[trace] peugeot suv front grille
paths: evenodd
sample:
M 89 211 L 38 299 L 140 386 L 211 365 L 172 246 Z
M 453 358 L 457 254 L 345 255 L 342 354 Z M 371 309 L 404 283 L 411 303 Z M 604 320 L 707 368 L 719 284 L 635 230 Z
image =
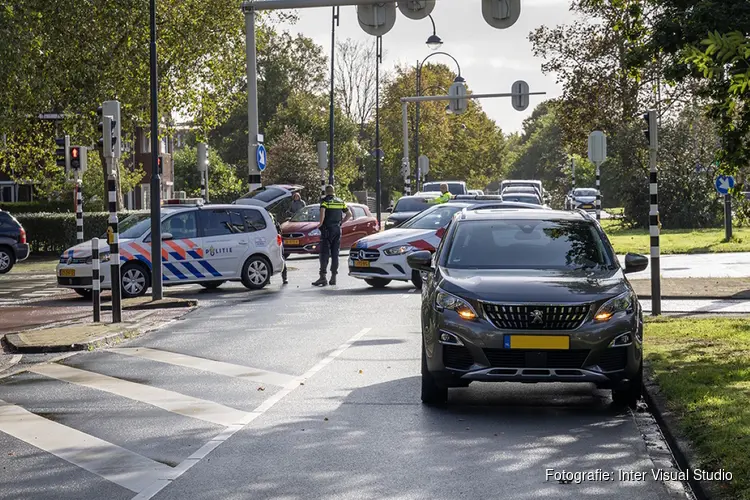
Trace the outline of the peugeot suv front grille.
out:
M 590 304 L 566 305 L 509 305 L 489 303 L 481 303 L 487 317 L 496 328 L 503 329 L 526 330 L 573 330 L 579 327 L 586 319 L 591 308 Z

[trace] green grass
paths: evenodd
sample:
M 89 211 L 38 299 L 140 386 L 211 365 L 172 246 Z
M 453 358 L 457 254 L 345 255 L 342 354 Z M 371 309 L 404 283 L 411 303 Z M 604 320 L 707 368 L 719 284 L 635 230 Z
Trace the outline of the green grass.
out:
M 680 422 L 681 431 L 694 445 L 701 462 L 693 466 L 706 470 L 723 469 L 734 474 L 731 483 L 720 483 L 721 499 L 750 500 L 750 404 L 750 323 L 745 319 L 697 319 L 649 318 L 646 325 L 645 338 L 645 356 L 668 403 L 669 409 L 674 411 Z
M 17 262 L 9 274 L 19 274 L 23 273 L 30 274 L 55 274 L 56 265 L 59 261 L 59 255 L 37 255 L 31 254 L 25 261 Z
M 733 237 L 729 242 L 724 241 L 725 232 L 723 228 L 709 229 L 662 229 L 660 236 L 660 248 L 662 254 L 720 253 L 750 251 L 750 228 L 733 228 Z M 601 224 L 618 254 L 624 254 L 630 252 L 648 255 L 650 250 L 650 241 L 648 229 L 624 229 L 618 220 L 602 220 Z

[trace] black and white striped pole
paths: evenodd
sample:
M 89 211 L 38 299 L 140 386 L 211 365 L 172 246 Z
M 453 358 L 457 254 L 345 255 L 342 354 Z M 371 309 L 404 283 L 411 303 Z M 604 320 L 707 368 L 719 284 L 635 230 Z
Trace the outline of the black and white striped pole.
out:
M 208 158 L 207 145 L 204 143 L 197 143 L 197 161 L 198 167 L 201 177 L 201 198 L 208 204 L 208 188 L 207 184 L 208 176 Z
M 77 243 L 80 244 L 84 242 L 83 219 L 83 208 L 82 185 L 82 181 L 78 177 L 78 173 L 76 173 L 76 190 L 75 188 L 76 196 L 76 225 Z
M 607 142 L 605 134 L 600 131 L 594 131 L 589 134 L 588 149 L 588 156 L 590 161 L 595 164 L 596 168 L 596 218 L 598 222 L 601 218 L 601 203 L 600 180 L 600 165 L 606 160 L 607 154 Z
M 120 267 L 119 244 L 119 223 L 117 213 L 117 204 L 116 181 L 114 176 L 111 172 L 107 180 L 109 208 L 109 222 L 107 232 L 110 249 L 110 269 L 111 283 L 112 305 L 112 317 L 113 323 L 117 323 L 121 322 L 121 282 Z M 110 159 L 112 165 L 115 159 Z
M 661 314 L 661 293 L 660 270 L 660 223 L 658 203 L 658 177 L 657 164 L 658 142 L 658 127 L 657 114 L 655 110 L 649 110 L 644 119 L 647 124 L 647 130 L 644 132 L 648 140 L 649 148 L 649 164 L 650 168 L 649 185 L 650 202 L 649 219 L 650 243 L 651 287 L 652 303 L 652 315 L 656 316 Z
M 574 191 L 576 186 L 575 167 L 575 158 L 571 158 L 571 162 L 572 180 L 572 188 Z
M 411 193 L 410 181 L 411 179 L 411 171 L 409 163 L 409 151 L 408 128 L 408 121 L 407 102 L 402 102 L 402 111 L 403 139 L 403 155 L 401 169 L 401 174 L 404 180 L 404 195 L 408 197 Z
M 101 292 L 100 269 L 99 240 L 98 238 L 92 238 L 92 286 L 93 308 L 93 322 L 100 322 L 101 304 L 100 290 Z

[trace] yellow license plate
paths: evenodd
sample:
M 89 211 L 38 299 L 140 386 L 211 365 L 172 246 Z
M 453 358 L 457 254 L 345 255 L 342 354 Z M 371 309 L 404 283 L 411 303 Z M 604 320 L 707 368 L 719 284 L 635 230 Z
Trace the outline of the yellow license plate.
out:
M 75 269 L 61 269 L 59 273 L 60 277 L 75 277 Z
M 286 245 L 298 245 L 300 244 L 300 240 L 296 239 L 288 239 L 290 240 L 285 240 L 284 243 Z
M 582 208 L 593 208 L 593 205 L 587 204 L 586 205 L 582 205 Z
M 525 335 L 510 335 L 510 349 L 545 349 L 566 350 L 570 349 L 570 340 L 568 336 Z
M 355 267 L 363 268 L 367 268 L 370 267 L 370 262 L 368 261 L 355 261 L 354 264 Z

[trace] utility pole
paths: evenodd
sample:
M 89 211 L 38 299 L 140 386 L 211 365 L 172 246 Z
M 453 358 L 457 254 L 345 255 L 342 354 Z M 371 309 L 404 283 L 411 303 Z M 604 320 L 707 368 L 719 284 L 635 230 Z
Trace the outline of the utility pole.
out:
M 339 24 L 339 7 L 335 5 L 332 9 L 331 53 L 330 93 L 329 128 L 329 184 L 334 186 L 334 133 L 335 129 L 334 118 L 334 102 L 335 80 L 335 29 Z
M 161 211 L 161 180 L 158 166 L 159 162 L 159 154 L 158 97 L 157 65 L 156 26 L 156 11 L 155 0 L 150 0 L 150 83 L 151 105 L 151 178 L 150 189 L 151 239 L 152 273 L 152 301 L 163 300 L 161 256 L 162 252 Z
M 381 172 L 380 128 L 379 119 L 379 71 L 382 60 L 382 37 L 377 35 L 376 40 L 376 107 L 375 112 L 376 124 L 375 145 L 376 167 L 376 208 L 377 226 L 380 230 L 382 212 L 382 195 Z

